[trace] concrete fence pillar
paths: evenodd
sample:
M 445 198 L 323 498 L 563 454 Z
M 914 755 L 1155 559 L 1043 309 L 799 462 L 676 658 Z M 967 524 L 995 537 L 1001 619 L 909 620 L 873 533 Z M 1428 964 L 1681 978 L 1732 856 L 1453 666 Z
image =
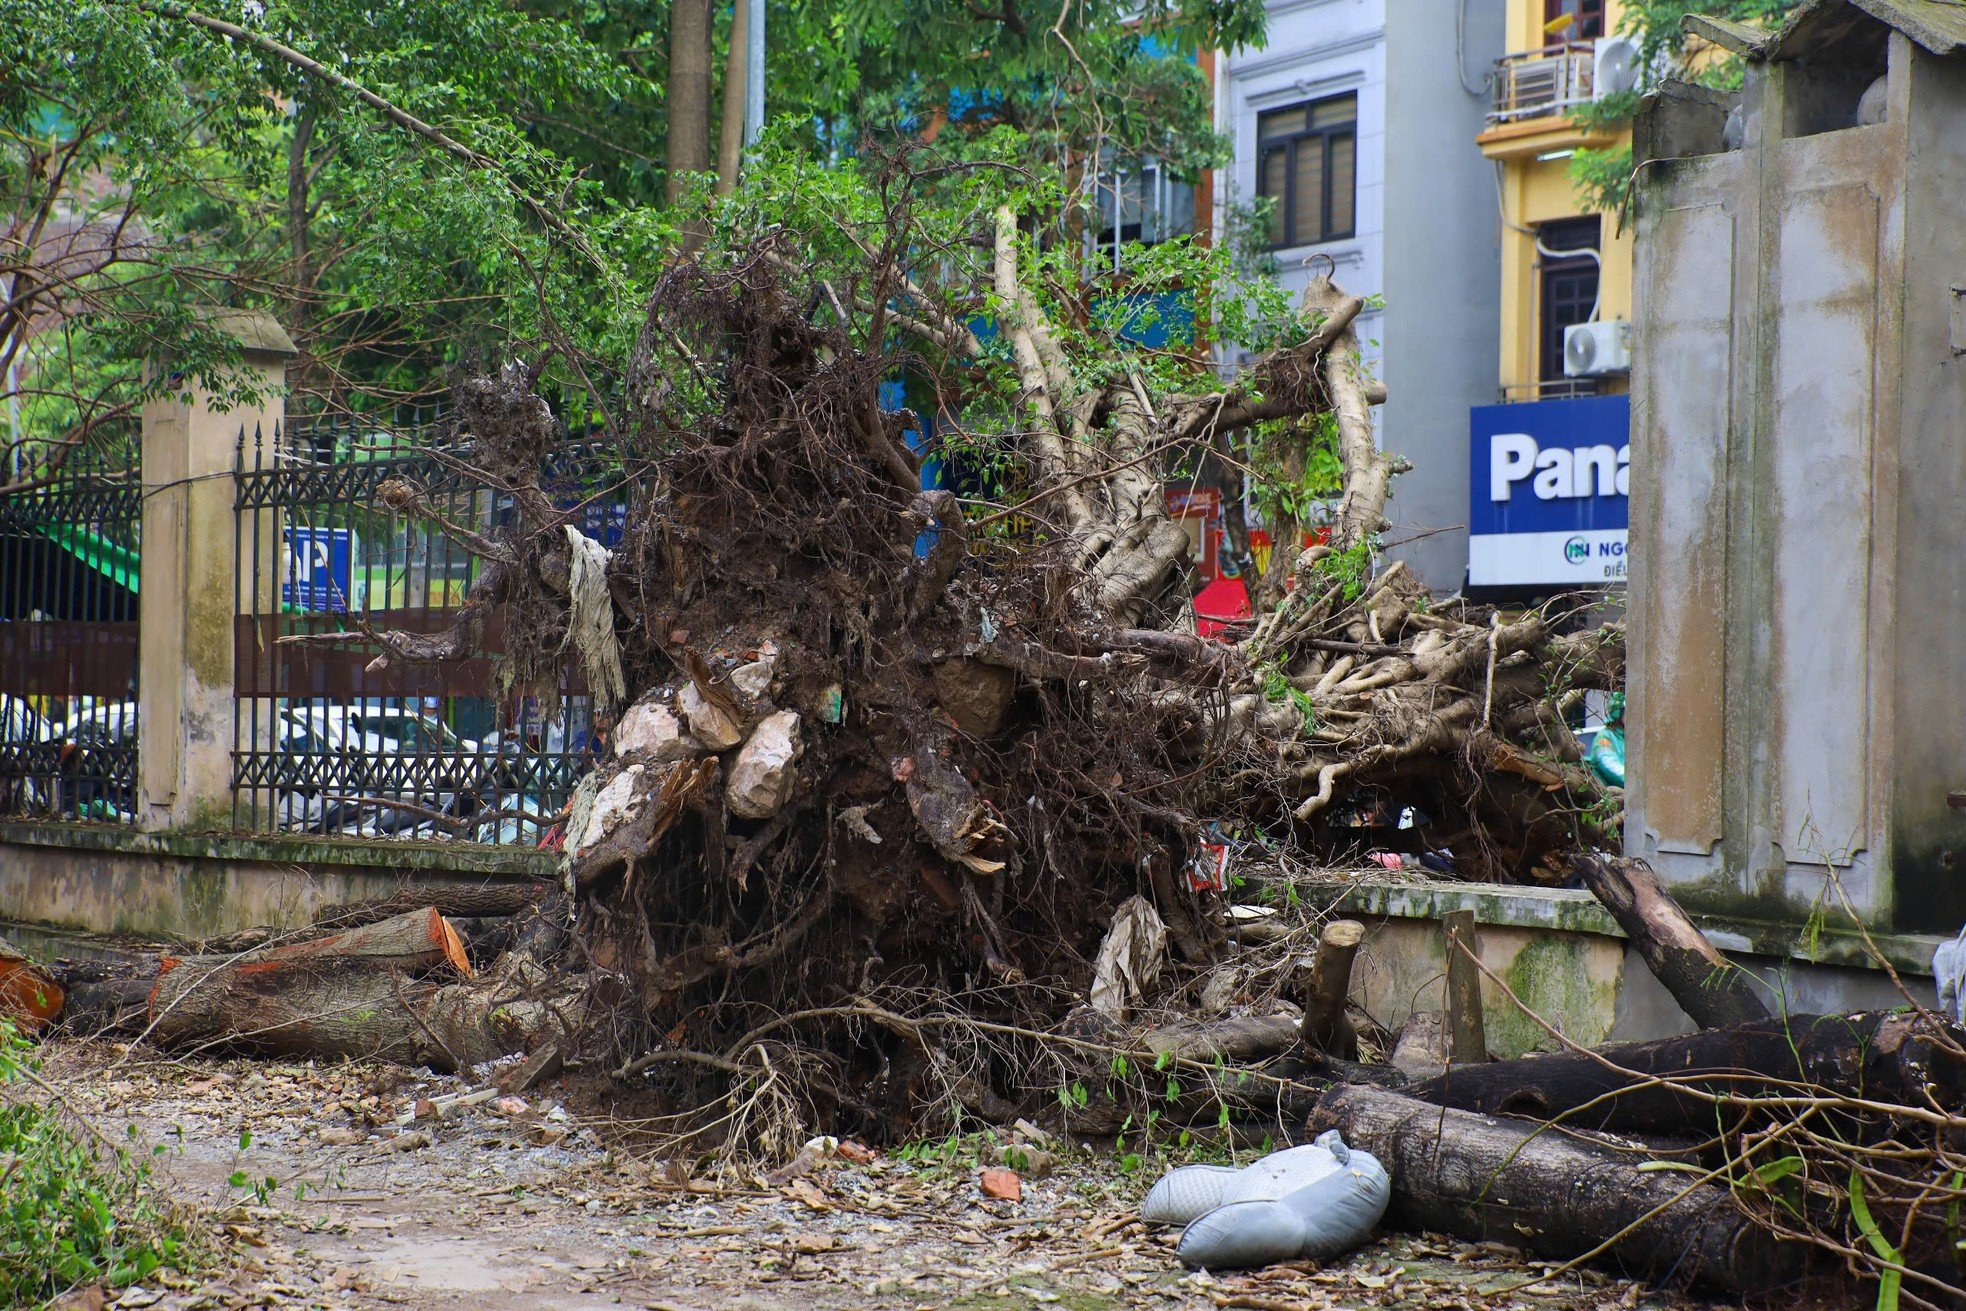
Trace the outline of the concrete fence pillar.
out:
M 298 352 L 274 318 L 260 311 L 222 311 L 218 322 L 238 339 L 261 403 L 232 409 L 193 383 L 145 405 L 142 414 L 143 514 L 139 609 L 141 641 L 139 668 L 138 823 L 148 830 L 224 828 L 231 823 L 235 702 L 234 663 L 237 598 L 234 501 L 236 459 L 242 427 L 249 442 L 258 428 L 270 443 L 283 418 L 287 362 Z

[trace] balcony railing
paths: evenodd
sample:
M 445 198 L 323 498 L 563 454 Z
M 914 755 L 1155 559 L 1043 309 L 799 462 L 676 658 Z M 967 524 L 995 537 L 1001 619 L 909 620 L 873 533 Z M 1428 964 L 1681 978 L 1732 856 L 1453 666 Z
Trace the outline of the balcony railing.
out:
M 1487 117 L 1491 125 L 1560 114 L 1594 98 L 1594 41 L 1567 41 L 1538 49 L 1510 54 L 1497 61 L 1494 104 Z
M 1597 378 L 1569 378 L 1568 377 L 1502 385 L 1497 392 L 1500 403 L 1530 403 L 1549 400 L 1582 398 L 1597 395 L 1599 391 Z

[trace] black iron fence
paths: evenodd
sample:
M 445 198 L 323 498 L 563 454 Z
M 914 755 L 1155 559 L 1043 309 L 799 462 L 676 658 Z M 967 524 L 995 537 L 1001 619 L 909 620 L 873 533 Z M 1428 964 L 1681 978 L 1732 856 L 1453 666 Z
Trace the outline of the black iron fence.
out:
M 9 466 L 0 473 L 0 587 L 0 815 L 130 822 L 135 818 L 141 513 L 143 499 L 138 434 L 132 426 L 96 432 L 87 443 L 44 451 L 15 446 Z
M 286 432 L 241 435 L 236 494 L 236 630 L 237 710 L 234 752 L 235 822 L 247 828 L 367 837 L 396 836 L 533 846 L 550 840 L 596 746 L 589 701 L 569 682 L 554 714 L 529 699 L 501 697 L 494 666 L 501 621 L 492 615 L 474 649 L 458 658 L 425 662 L 385 659 L 364 635 L 388 629 L 435 633 L 451 628 L 482 566 L 447 528 L 487 533 L 511 511 L 503 496 L 469 471 L 469 446 L 446 446 L 438 425 L 339 420 L 293 423 Z M 605 542 L 619 536 L 619 510 L 573 496 L 569 519 Z M 425 510 L 403 517 L 384 507 L 381 488 L 394 479 L 416 487 Z

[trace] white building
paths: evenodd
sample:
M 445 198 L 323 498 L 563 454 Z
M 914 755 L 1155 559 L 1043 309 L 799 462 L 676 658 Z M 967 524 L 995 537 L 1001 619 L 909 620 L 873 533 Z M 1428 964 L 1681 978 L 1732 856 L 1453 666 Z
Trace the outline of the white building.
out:
M 1359 321 L 1359 335 L 1390 393 L 1380 417 L 1382 442 L 1412 461 L 1414 470 L 1396 482 L 1387 544 L 1436 590 L 1456 589 L 1465 575 L 1469 466 L 1469 406 L 1495 400 L 1499 292 L 1499 227 L 1492 167 L 1470 143 L 1485 123 L 1487 73 L 1504 47 L 1504 0 L 1270 0 L 1266 45 L 1227 53 L 1220 62 L 1216 88 L 1218 124 L 1233 139 L 1236 161 L 1218 190 L 1217 232 L 1232 205 L 1272 196 L 1272 247 L 1285 285 L 1296 292 L 1328 259 L 1341 286 L 1373 300 Z

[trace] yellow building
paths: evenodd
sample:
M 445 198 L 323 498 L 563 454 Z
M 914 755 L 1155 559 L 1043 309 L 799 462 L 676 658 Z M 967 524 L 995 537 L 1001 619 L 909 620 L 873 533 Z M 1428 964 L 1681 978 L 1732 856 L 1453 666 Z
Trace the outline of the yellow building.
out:
M 1508 54 L 1497 65 L 1487 128 L 1476 138 L 1482 151 L 1495 164 L 1502 230 L 1499 379 L 1503 400 L 1528 401 L 1626 391 L 1627 377 L 1614 368 L 1587 377 L 1566 377 L 1563 365 L 1565 328 L 1588 321 L 1626 323 L 1631 315 L 1632 239 L 1614 214 L 1591 210 L 1580 198 L 1568 170 L 1579 149 L 1615 148 L 1629 144 L 1629 129 L 1613 134 L 1589 134 L 1571 121 L 1572 111 L 1604 91 L 1623 87 L 1631 75 L 1630 44 L 1616 36 L 1623 6 L 1619 0 L 1507 0 Z

